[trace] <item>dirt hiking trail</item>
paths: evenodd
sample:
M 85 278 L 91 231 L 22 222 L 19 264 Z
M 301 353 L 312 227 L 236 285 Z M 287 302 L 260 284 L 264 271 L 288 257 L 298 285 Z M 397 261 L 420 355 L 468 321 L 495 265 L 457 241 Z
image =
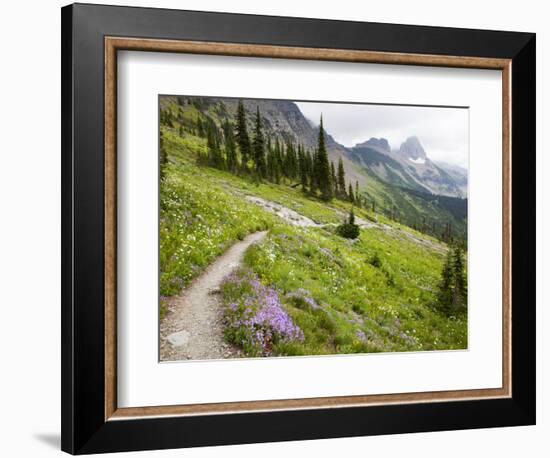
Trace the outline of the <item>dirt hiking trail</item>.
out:
M 261 231 L 249 235 L 241 241 L 237 242 L 218 258 L 178 296 L 173 297 L 167 304 L 167 315 L 161 320 L 160 331 L 160 361 L 168 361 L 212 359 L 223 359 L 243 356 L 239 349 L 224 341 L 222 308 L 219 293 L 220 285 L 225 276 L 241 265 L 245 251 L 253 244 L 258 243 L 266 237 L 267 231 Z

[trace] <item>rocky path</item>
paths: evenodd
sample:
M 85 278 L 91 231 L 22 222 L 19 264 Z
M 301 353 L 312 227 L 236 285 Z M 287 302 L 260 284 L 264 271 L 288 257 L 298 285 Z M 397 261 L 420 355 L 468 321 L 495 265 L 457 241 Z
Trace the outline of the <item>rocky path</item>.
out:
M 298 213 L 296 211 L 282 205 L 256 196 L 247 195 L 246 200 L 259 206 L 270 212 L 275 214 L 289 223 L 295 226 L 302 227 L 317 227 L 336 226 L 336 223 L 328 223 L 324 224 L 318 223 L 307 217 Z M 371 222 L 363 219 L 356 216 L 356 224 L 363 228 L 379 227 L 377 223 Z M 336 211 L 341 215 L 342 221 L 347 217 L 347 215 L 337 210 Z
M 259 206 L 270 212 L 275 214 L 289 223 L 295 226 L 302 227 L 322 227 L 323 225 L 318 223 L 307 217 L 289 208 L 277 203 L 255 196 L 246 195 L 246 200 Z
M 337 223 L 328 223 L 324 224 L 318 223 L 307 217 L 293 210 L 278 203 L 274 202 L 255 196 L 247 195 L 246 200 L 259 206 L 270 212 L 275 214 L 290 224 L 299 227 L 314 227 L 318 228 L 330 226 L 337 226 Z M 443 254 L 446 250 L 444 245 L 436 241 L 430 239 L 417 236 L 407 231 L 397 229 L 384 223 L 369 221 L 356 216 L 355 221 L 360 228 L 365 229 L 377 228 L 385 231 L 396 237 L 406 240 L 439 252 Z M 335 209 L 341 215 L 342 221 L 346 219 L 347 215 Z
M 168 361 L 212 359 L 222 359 L 242 356 L 239 349 L 225 342 L 223 334 L 223 320 L 221 302 L 219 295 L 219 287 L 224 277 L 233 270 L 241 265 L 245 251 L 253 244 L 260 242 L 266 236 L 267 231 L 252 233 L 241 241 L 236 243 L 217 259 L 179 295 L 168 301 L 166 315 L 161 322 L 160 329 L 160 361 Z

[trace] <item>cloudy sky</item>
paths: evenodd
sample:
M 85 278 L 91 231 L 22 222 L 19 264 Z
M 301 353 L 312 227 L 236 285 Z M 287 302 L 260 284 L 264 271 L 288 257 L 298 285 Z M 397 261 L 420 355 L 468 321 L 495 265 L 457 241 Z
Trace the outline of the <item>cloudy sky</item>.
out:
M 469 140 L 468 133 L 468 109 L 460 108 L 418 107 L 390 105 L 375 105 L 353 104 L 296 102 L 304 116 L 317 125 L 322 112 L 324 127 L 339 143 L 349 147 L 373 137 L 385 137 L 393 148 L 398 148 L 407 137 L 414 135 L 418 137 L 430 159 L 457 165 L 467 168 Z

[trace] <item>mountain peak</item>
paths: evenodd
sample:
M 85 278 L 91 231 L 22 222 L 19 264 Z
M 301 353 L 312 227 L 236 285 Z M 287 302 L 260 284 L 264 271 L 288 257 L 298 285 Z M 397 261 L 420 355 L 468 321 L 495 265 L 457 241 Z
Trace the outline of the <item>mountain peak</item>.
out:
M 391 150 L 388 140 L 384 138 L 379 138 L 371 137 L 370 139 L 364 142 L 356 144 L 355 146 L 356 148 L 367 147 L 374 147 L 389 153 Z
M 402 157 L 410 159 L 414 161 L 425 160 L 427 157 L 426 153 L 418 138 L 416 136 L 412 136 L 407 138 L 405 142 L 402 143 L 398 152 Z

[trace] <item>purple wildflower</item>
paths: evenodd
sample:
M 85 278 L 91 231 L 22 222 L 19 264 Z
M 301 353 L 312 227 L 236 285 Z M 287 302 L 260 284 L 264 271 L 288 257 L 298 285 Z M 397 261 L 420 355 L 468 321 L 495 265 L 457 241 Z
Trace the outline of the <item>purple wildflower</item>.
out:
M 240 342 L 247 353 L 253 356 L 268 356 L 273 352 L 273 345 L 281 342 L 304 341 L 303 331 L 294 323 L 283 307 L 276 291 L 261 284 L 257 278 L 249 271 L 241 271 L 227 276 L 222 285 L 222 291 L 228 291 L 224 296 L 226 300 L 231 296 L 225 311 L 225 319 L 229 337 L 233 335 L 232 340 Z

